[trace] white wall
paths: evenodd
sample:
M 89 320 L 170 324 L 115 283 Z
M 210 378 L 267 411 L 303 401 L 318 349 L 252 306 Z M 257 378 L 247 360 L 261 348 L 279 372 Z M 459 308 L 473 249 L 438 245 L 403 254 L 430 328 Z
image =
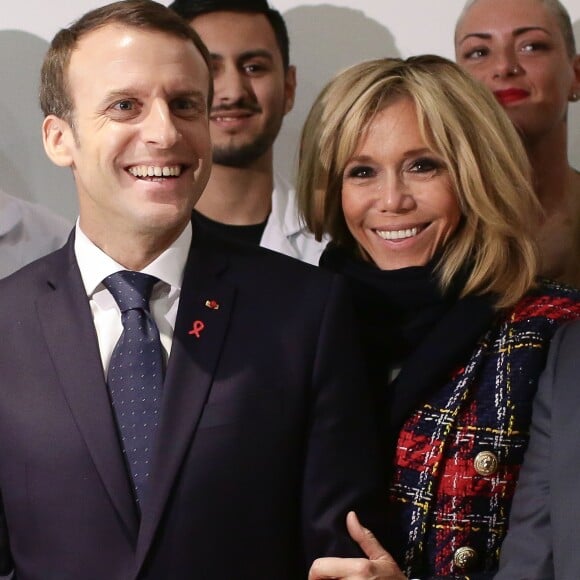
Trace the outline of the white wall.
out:
M 295 149 L 302 122 L 313 98 L 324 84 L 337 70 L 364 59 L 383 56 L 409 56 L 414 54 L 430 52 L 453 58 L 452 38 L 454 25 L 465 0 L 337 0 L 323 3 L 294 0 L 271 0 L 271 4 L 283 13 L 289 29 L 291 40 L 291 58 L 298 68 L 299 89 L 295 109 L 288 115 L 276 148 L 276 164 L 279 171 L 291 177 L 295 158 Z M 26 2 L 4 2 L 0 33 L 0 74 L 3 82 L 0 94 L 0 188 L 43 203 L 71 219 L 76 215 L 74 189 L 69 172 L 52 166 L 44 156 L 40 139 L 41 114 L 36 103 L 38 73 L 41 60 L 50 40 L 60 27 L 65 26 L 85 12 L 105 3 L 99 0 L 30 0 Z M 571 107 L 570 146 L 572 163 L 580 169 L 580 103 Z M 573 20 L 577 39 L 580 43 L 580 0 L 564 0 Z

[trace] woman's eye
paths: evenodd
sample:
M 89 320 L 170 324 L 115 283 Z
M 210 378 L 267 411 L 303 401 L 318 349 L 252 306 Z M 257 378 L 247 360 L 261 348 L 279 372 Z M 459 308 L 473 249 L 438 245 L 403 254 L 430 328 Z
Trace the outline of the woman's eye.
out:
M 520 50 L 521 52 L 530 53 L 545 50 L 547 49 L 547 45 L 545 43 L 541 42 L 529 42 L 521 47 Z
M 368 178 L 374 176 L 375 172 L 371 167 L 367 166 L 353 166 L 355 167 L 348 168 L 346 173 L 347 177 L 352 178 Z
M 440 169 L 443 165 L 438 160 L 427 158 L 421 158 L 412 162 L 410 166 L 409 170 L 414 173 L 429 173 L 434 172 Z
M 480 47 L 481 48 L 475 48 L 470 50 L 465 53 L 464 52 L 463 58 L 465 59 L 469 59 L 474 60 L 479 59 L 485 56 L 489 53 L 488 49 Z

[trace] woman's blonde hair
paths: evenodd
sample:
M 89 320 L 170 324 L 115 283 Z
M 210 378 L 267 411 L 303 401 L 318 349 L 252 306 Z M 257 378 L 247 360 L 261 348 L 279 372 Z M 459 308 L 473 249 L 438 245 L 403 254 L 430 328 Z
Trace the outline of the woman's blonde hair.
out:
M 471 270 L 462 294 L 491 292 L 495 295 L 497 308 L 513 305 L 533 284 L 537 261 L 533 233 L 539 222 L 541 209 L 532 189 L 530 167 L 522 144 L 509 119 L 488 90 L 473 80 L 454 63 L 441 57 L 426 55 L 406 59 L 380 59 L 357 64 L 338 74 L 323 90 L 314 103 L 302 130 L 297 186 L 300 209 L 307 225 L 319 240 L 326 233 L 338 244 L 354 252 L 358 247 L 345 222 L 341 200 L 343 171 L 374 116 L 397 98 L 410 98 L 415 105 L 422 135 L 431 148 L 444 159 L 463 216 L 458 229 L 446 245 L 437 266 L 441 286 L 445 289 L 459 270 L 469 265 Z

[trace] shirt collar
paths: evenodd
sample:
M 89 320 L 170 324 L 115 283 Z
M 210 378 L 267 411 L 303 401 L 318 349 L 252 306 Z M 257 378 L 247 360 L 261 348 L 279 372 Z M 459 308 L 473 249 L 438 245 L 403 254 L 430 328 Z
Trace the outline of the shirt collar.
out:
M 87 296 L 91 297 L 99 288 L 104 278 L 111 274 L 126 268 L 118 263 L 96 246 L 83 232 L 77 219 L 75 230 L 75 237 L 74 250 Z M 191 221 L 177 239 L 159 256 L 141 271 L 156 277 L 167 284 L 173 289 L 181 290 L 185 267 L 191 243 L 192 235 Z

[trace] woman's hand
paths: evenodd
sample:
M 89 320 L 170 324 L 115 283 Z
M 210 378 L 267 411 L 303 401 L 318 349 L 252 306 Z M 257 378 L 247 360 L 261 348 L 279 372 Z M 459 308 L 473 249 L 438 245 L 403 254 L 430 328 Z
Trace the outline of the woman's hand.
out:
M 317 559 L 312 565 L 307 580 L 407 580 L 405 575 L 401 571 L 396 563 L 390 555 L 380 544 L 370 530 L 361 525 L 355 513 L 351 511 L 347 514 L 346 523 L 350 535 L 359 545 L 368 558 L 337 558 L 329 557 Z

